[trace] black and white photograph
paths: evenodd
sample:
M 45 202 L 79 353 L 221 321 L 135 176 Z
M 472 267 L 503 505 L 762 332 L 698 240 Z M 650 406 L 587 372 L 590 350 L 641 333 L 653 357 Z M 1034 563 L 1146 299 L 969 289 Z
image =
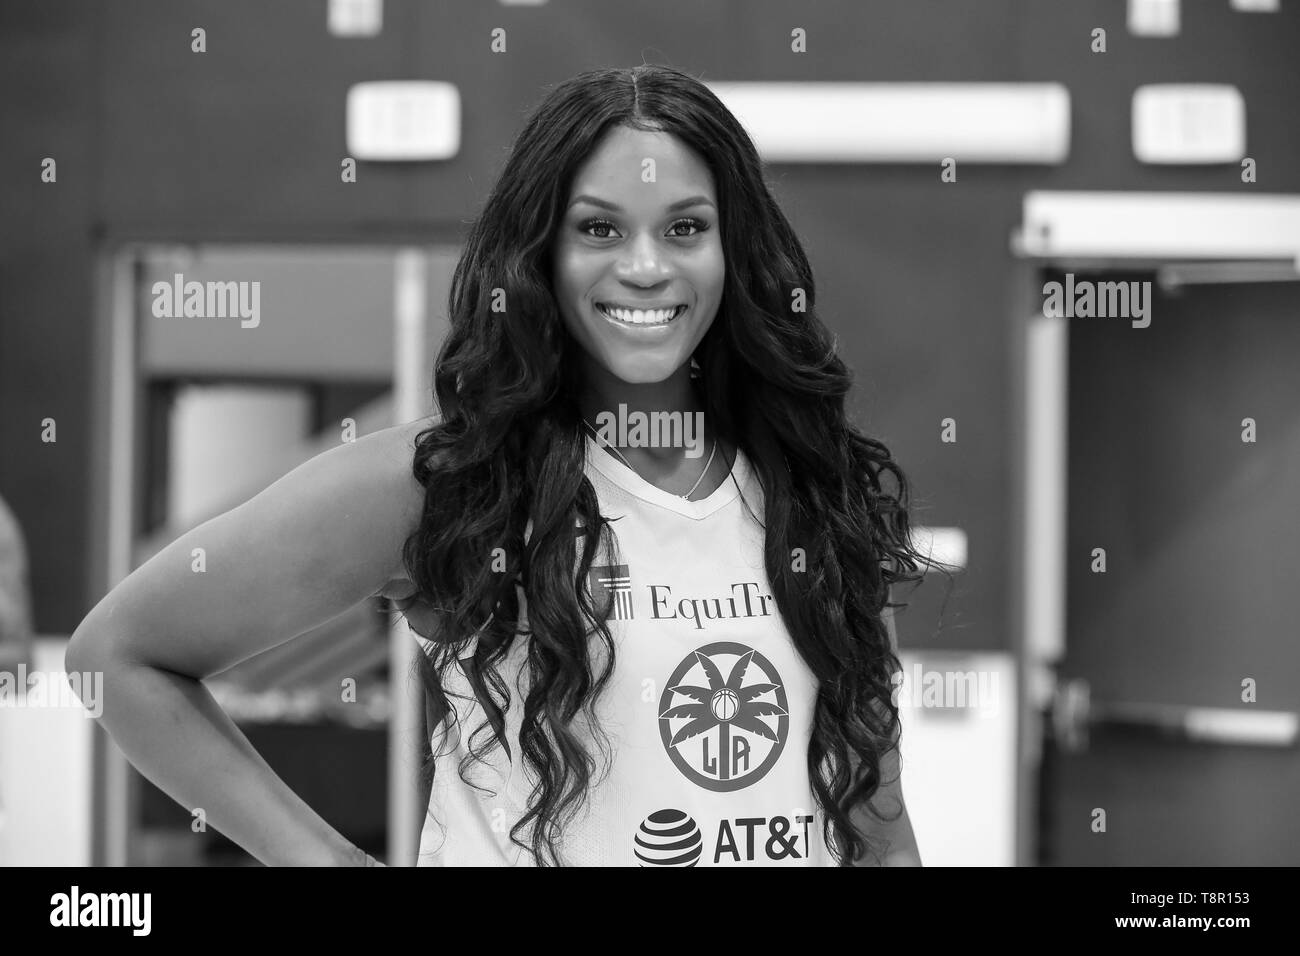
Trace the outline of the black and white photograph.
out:
M 1102 923 L 1226 932 L 1250 926 L 1250 894 L 1213 870 L 1300 865 L 1300 642 L 1290 604 L 1300 576 L 1300 3 L 1272 0 L 4 0 L 0 24 L 0 868 L 465 867 L 1186 869 L 1089 910 Z M 50 926 L 107 926 L 108 908 L 83 883 L 50 901 Z

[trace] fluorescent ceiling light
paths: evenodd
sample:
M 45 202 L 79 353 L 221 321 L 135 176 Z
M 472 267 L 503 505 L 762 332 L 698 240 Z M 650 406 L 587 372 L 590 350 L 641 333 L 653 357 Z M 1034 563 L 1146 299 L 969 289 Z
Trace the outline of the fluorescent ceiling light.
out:
M 1136 88 L 1132 101 L 1131 133 L 1134 154 L 1141 162 L 1157 164 L 1234 163 L 1240 161 L 1246 152 L 1246 122 L 1244 98 L 1237 88 L 1229 84 L 1149 84 Z
M 1016 240 L 1019 252 L 1028 256 L 1065 258 L 1084 257 L 1152 259 L 1177 258 L 1217 258 L 1294 259 L 1300 256 L 1300 196 L 1280 194 L 1188 193 L 1184 192 L 1030 191 L 1024 196 L 1022 226 Z
M 375 81 L 355 84 L 348 90 L 346 109 L 347 149 L 350 156 L 356 159 L 402 161 L 447 159 L 456 156 L 460 146 L 461 106 L 458 88 L 450 83 L 434 81 Z
M 725 82 L 707 84 L 748 130 L 764 161 L 799 163 L 863 163 L 880 162 L 937 164 L 947 158 L 974 163 L 1062 163 L 1068 155 L 1070 135 L 1070 96 L 1064 85 L 1049 83 L 912 83 Z

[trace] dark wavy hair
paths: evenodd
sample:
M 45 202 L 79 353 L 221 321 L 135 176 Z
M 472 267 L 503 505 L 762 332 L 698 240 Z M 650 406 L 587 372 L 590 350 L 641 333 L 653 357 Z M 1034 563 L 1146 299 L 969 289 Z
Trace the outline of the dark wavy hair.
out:
M 563 863 L 557 842 L 583 802 L 599 766 L 572 722 L 580 713 L 596 728 L 594 704 L 613 670 L 615 646 L 606 623 L 609 607 L 596 608 L 585 582 L 599 546 L 617 547 L 584 468 L 585 444 L 578 403 L 583 373 L 581 349 L 564 327 L 551 284 L 552 253 L 574 174 L 614 126 L 668 132 L 699 154 L 715 178 L 726 279 L 718 315 L 695 352 L 705 412 L 719 436 L 748 455 L 764 489 L 765 568 L 784 624 L 819 685 L 806 768 L 825 819 L 824 837 L 838 863 L 856 862 L 871 847 L 849 819 L 880 787 L 882 758 L 900 739 L 891 679 L 900 669 L 881 616 L 893 584 L 923 577 L 908 529 L 908 482 L 884 445 L 860 434 L 844 415 L 851 376 L 815 310 L 814 279 L 801 243 L 769 190 L 757 151 L 742 125 L 701 81 L 670 67 L 648 66 L 587 71 L 555 86 L 525 124 L 479 217 L 470 227 L 450 290 L 450 328 L 436 361 L 433 392 L 440 415 L 417 437 L 414 474 L 426 490 L 421 521 L 403 548 L 406 570 L 442 623 L 416 664 L 437 713 L 455 719 L 442 679 L 447 667 L 462 667 L 486 718 L 470 738 L 470 760 L 480 760 L 499 744 L 514 761 L 503 726 L 511 688 L 496 668 L 517 640 L 527 640 L 527 678 L 519 750 L 536 779 L 525 813 L 509 834 L 542 865 Z M 423 781 L 430 786 L 438 760 L 426 750 Z M 791 570 L 795 548 L 804 549 L 806 571 Z M 526 595 L 526 625 L 520 622 L 519 589 Z M 608 758 L 603 730 L 594 741 Z M 507 309 L 494 311 L 503 289 Z

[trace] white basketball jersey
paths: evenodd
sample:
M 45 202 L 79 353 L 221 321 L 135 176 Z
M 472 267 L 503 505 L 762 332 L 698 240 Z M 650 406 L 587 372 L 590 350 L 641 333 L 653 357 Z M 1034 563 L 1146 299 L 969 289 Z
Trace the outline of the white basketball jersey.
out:
M 598 610 L 612 591 L 614 609 L 609 622 L 617 663 L 595 709 L 611 749 L 608 775 L 600 779 L 605 758 L 580 717 L 576 726 L 598 764 L 585 805 L 564 832 L 559 847 L 565 864 L 596 866 L 832 866 L 806 768 L 817 683 L 796 652 L 775 604 L 763 563 L 763 529 L 746 508 L 741 492 L 759 519 L 764 515 L 762 485 L 739 450 L 730 477 L 707 498 L 690 502 L 653 486 L 587 438 L 587 473 L 618 540 L 618 563 L 599 552 L 588 581 Z M 497 746 L 484 764 L 464 759 L 484 714 L 460 668 L 449 668 L 446 679 L 461 725 L 452 732 L 445 721 L 433 731 L 432 745 L 439 758 L 420 844 L 418 865 L 535 865 L 532 855 L 510 841 L 509 829 L 523 816 L 534 781 L 517 747 L 526 685 L 526 640 L 518 639 L 500 670 L 513 690 L 505 722 L 514 762 Z M 460 764 L 483 792 L 461 781 Z M 489 727 L 475 741 L 479 746 L 492 738 Z M 521 618 L 527 611 L 521 588 Z

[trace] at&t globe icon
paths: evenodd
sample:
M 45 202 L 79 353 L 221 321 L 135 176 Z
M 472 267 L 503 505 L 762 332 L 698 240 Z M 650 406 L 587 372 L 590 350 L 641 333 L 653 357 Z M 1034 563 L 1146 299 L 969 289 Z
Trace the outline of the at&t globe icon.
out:
M 665 866 L 684 867 L 695 866 L 701 856 L 703 843 L 701 832 L 693 819 L 683 811 L 676 809 L 663 809 L 651 814 L 640 825 L 634 843 L 634 852 L 640 866 Z

